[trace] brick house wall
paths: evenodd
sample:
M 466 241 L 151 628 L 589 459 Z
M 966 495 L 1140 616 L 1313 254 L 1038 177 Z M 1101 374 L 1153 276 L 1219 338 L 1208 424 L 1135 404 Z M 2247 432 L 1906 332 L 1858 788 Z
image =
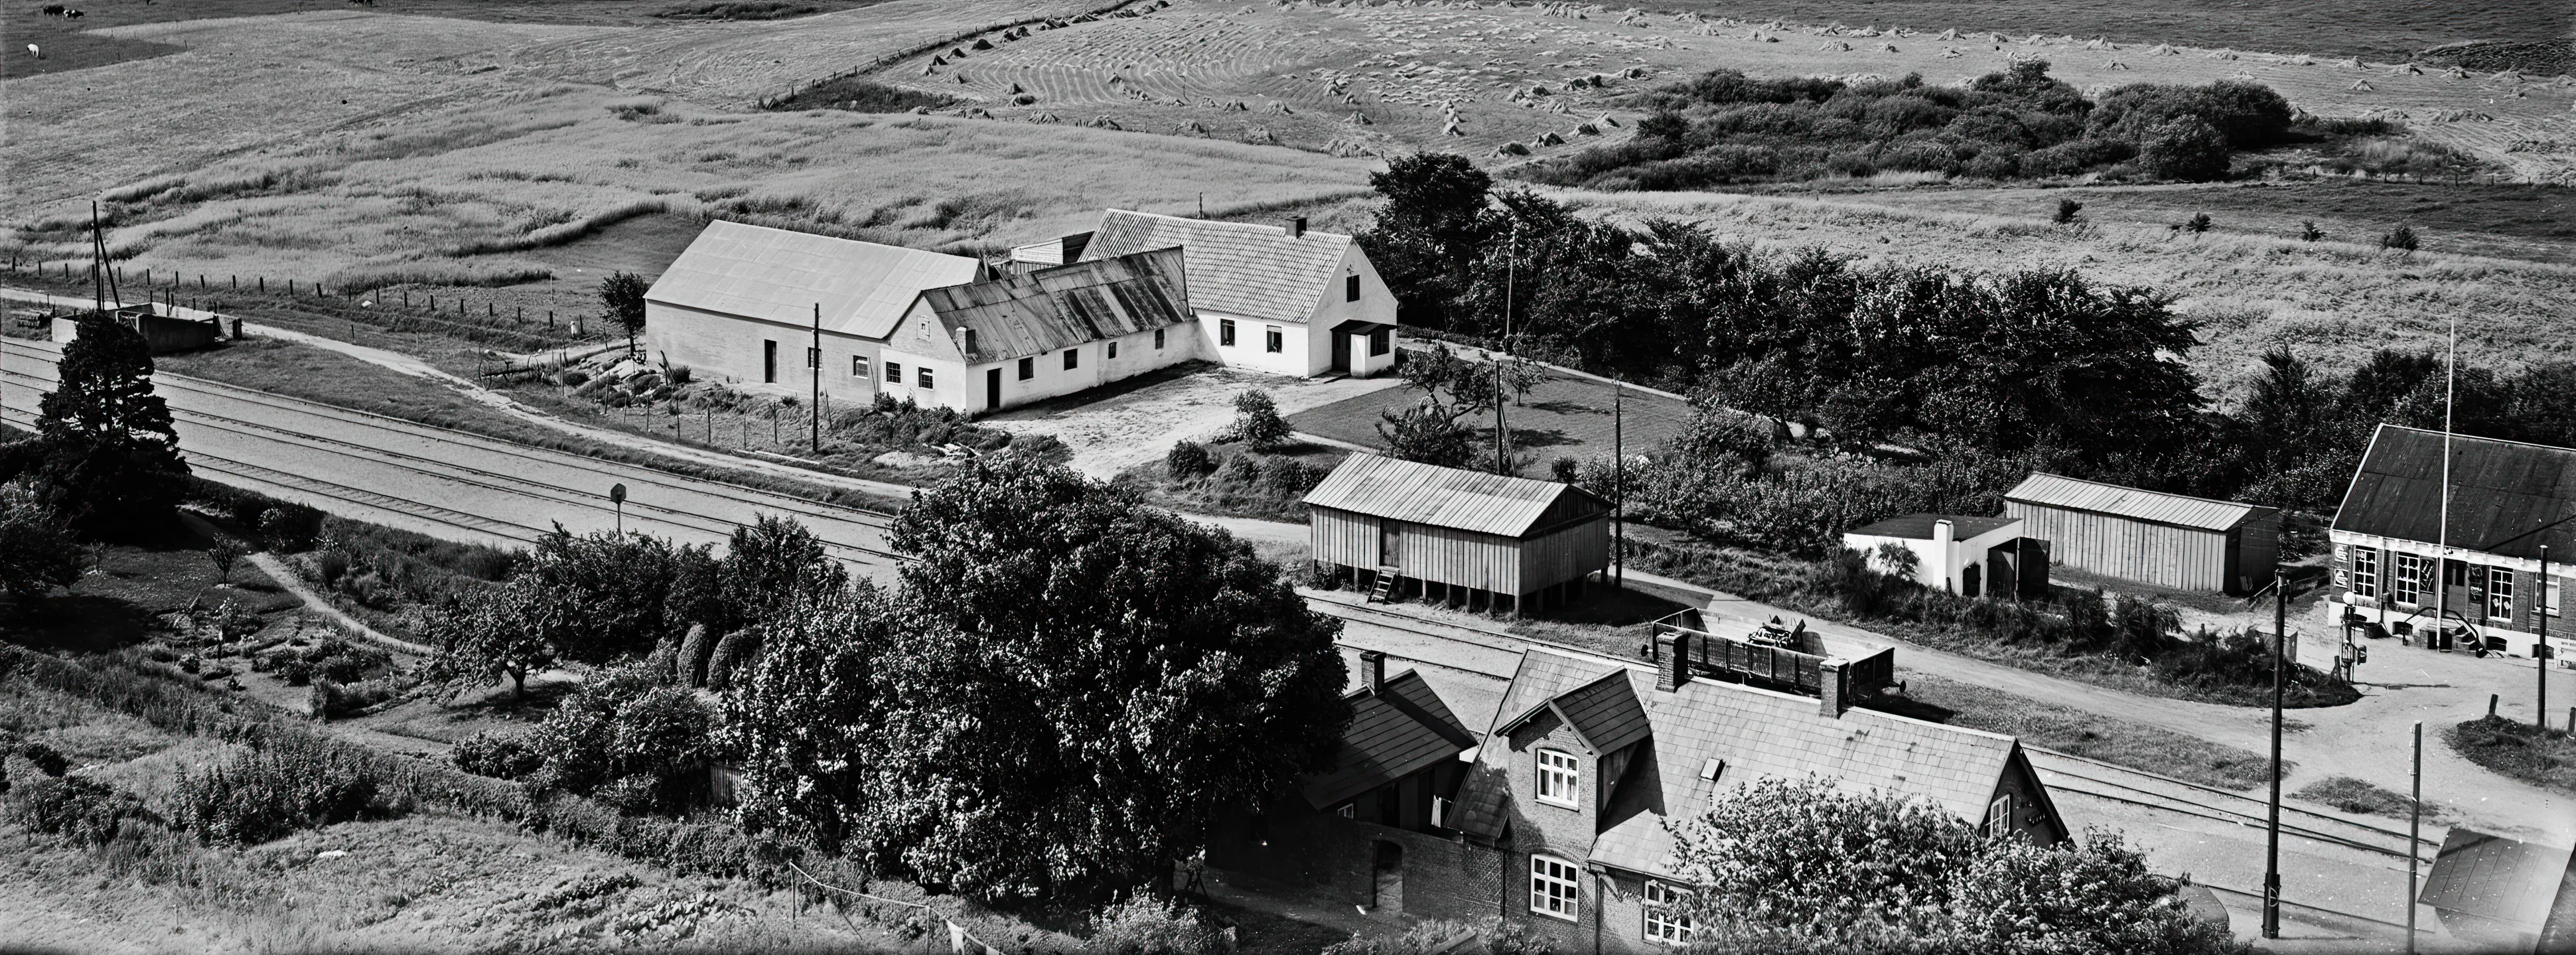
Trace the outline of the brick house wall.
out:
M 1506 894 L 1504 853 L 1459 837 L 1416 831 L 1315 810 L 1292 796 L 1262 815 L 1248 812 L 1227 815 L 1211 830 L 1207 861 L 1211 867 L 1250 874 L 1283 883 L 1307 887 L 1340 904 L 1368 907 L 1375 904 L 1374 868 L 1378 842 L 1400 845 L 1403 855 L 1403 914 L 1417 918 L 1475 920 L 1496 914 L 1494 899 Z

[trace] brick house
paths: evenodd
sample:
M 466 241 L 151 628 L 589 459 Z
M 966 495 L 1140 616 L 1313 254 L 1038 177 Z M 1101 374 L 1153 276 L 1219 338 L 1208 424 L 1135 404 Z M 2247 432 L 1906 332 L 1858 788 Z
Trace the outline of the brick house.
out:
M 1461 661 L 1417 660 L 1414 671 L 1384 679 L 1384 656 L 1364 653 L 1354 719 L 1337 769 L 1307 782 L 1301 798 L 1282 799 L 1215 834 L 1209 864 L 1281 880 L 1378 914 L 1470 919 L 1496 915 L 1528 923 L 1559 952 L 1652 952 L 1687 941 L 1691 928 L 1660 908 L 1677 893 L 1667 820 L 1704 811 L 1712 795 L 1758 778 L 1820 775 L 1856 789 L 1872 788 L 1920 796 L 1972 825 L 2051 843 L 2068 837 L 2065 826 L 2015 738 L 1844 706 L 1834 690 L 1803 696 L 1695 677 L 1685 648 L 1666 645 L 1656 665 L 1541 647 L 1525 649 L 1497 695 L 1460 674 L 1474 667 Z M 1468 726 L 1442 698 L 1426 671 L 1451 682 L 1448 699 L 1473 699 L 1488 707 L 1483 732 L 1457 736 L 1440 728 Z M 1419 764 L 1420 789 L 1376 781 Z M 1386 710 L 1404 711 L 1414 727 L 1394 734 Z
M 2432 626 L 2438 608 L 2446 604 L 2455 630 L 2473 631 L 2492 649 L 2529 657 L 2546 613 L 2550 641 L 2563 665 L 2576 651 L 2559 613 L 2565 561 L 2576 557 L 2576 450 L 2454 434 L 2450 438 L 2448 541 L 2441 529 L 2444 437 L 2440 432 L 2382 424 L 2374 435 L 2329 531 L 2333 572 L 2329 619 L 2355 619 L 2393 631 L 2420 632 Z M 2541 572 L 2544 553 L 2551 560 L 2545 581 Z

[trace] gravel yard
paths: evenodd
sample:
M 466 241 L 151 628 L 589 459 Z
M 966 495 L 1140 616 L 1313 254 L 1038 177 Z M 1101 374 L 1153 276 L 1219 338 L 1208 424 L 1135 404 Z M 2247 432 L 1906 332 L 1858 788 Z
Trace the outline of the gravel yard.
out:
M 1202 368 L 1132 386 L 1113 385 L 1057 401 L 1006 411 L 983 420 L 1017 435 L 1053 435 L 1074 451 L 1069 465 L 1088 476 L 1104 479 L 1166 455 L 1174 442 L 1184 439 L 1207 441 L 1222 433 L 1234 418 L 1233 401 L 1238 394 L 1257 388 L 1269 391 L 1283 416 L 1383 392 L 1402 385 L 1397 378 L 1300 380 L 1214 367 Z

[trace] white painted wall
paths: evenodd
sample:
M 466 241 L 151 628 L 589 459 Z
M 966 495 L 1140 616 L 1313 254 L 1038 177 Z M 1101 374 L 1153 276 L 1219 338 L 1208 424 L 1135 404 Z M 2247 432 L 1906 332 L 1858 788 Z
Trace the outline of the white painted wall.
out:
M 1155 348 L 1155 331 L 1146 331 L 1028 357 L 1032 376 L 1025 381 L 1018 377 L 1019 359 L 968 365 L 951 340 L 939 335 L 922 336 L 918 329 L 940 327 L 933 321 L 927 326 L 915 324 L 915 316 L 908 315 L 890 338 L 883 360 L 897 363 L 903 370 L 901 383 L 879 381 L 897 399 L 908 397 L 921 406 L 947 406 L 968 414 L 987 413 L 986 374 L 995 368 L 1002 372 L 1003 409 L 1081 391 L 1201 357 L 1201 332 L 1190 322 L 1168 327 L 1162 330 L 1164 347 Z M 925 367 L 933 372 L 933 388 L 920 388 L 918 369 Z M 1068 371 L 1063 365 L 1067 350 L 1079 354 L 1077 367 Z M 1114 343 L 1117 356 L 1108 356 Z
M 1848 533 L 1844 534 L 1844 546 L 1867 555 L 1871 567 L 1883 573 L 1894 570 L 1877 555 L 1878 548 L 1884 543 L 1894 543 L 1913 551 L 1918 558 L 1913 580 L 1925 586 L 1957 593 L 1962 591 L 1967 567 L 1977 567 L 1982 586 L 1980 592 L 1990 592 L 1994 582 L 1991 569 L 1986 567 L 1988 550 L 2024 535 L 2021 521 L 2014 521 L 1975 537 L 1959 541 L 1947 536 L 1950 523 L 1937 522 L 1933 539 L 1906 538 Z
M 641 342 L 644 358 L 688 367 L 698 379 L 755 387 L 763 383 L 763 342 L 776 341 L 778 348 L 776 386 L 794 394 L 806 394 L 813 386 L 805 365 L 807 349 L 816 341 L 812 328 L 647 301 L 647 328 Z M 822 392 L 843 401 L 870 401 L 876 390 L 875 376 L 853 374 L 852 357 L 865 358 L 872 373 L 878 363 L 882 343 L 825 329 L 820 335 L 823 354 Z
M 1329 362 L 1329 350 L 1319 362 L 1306 324 L 1272 321 L 1200 309 L 1198 322 L 1207 356 L 1230 367 L 1302 378 L 1318 375 Z M 1280 329 L 1282 336 L 1281 352 L 1267 352 L 1265 333 L 1272 328 Z M 1229 320 L 1236 330 L 1236 342 L 1231 346 L 1222 345 L 1222 329 Z

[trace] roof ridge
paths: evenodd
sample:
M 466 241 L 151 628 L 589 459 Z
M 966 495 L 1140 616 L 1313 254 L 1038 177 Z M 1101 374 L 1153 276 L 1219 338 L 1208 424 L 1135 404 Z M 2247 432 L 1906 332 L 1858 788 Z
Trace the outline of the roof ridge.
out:
M 2576 448 L 2552 445 L 2450 431 L 2446 434 L 2453 439 L 2465 439 L 2503 445 L 2513 445 L 2576 455 Z M 2436 430 L 2383 422 L 2377 426 L 2382 429 L 2394 429 L 2434 437 L 2444 436 L 2447 432 Z

